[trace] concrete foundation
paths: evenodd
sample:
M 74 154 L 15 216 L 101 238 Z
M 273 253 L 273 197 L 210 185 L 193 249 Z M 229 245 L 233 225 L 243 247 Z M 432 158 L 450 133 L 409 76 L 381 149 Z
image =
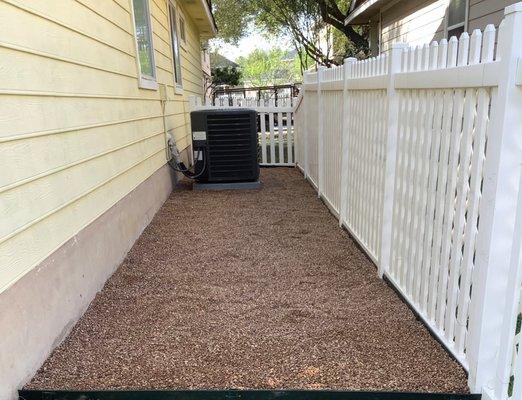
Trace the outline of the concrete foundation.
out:
M 95 296 L 119 265 L 136 240 L 147 226 L 172 191 L 176 180 L 167 164 L 91 224 L 80 232 L 9 289 L 0 294 L 0 400 L 12 400 L 17 398 L 17 391 L 30 379 L 56 346 L 62 341 L 87 308 Z

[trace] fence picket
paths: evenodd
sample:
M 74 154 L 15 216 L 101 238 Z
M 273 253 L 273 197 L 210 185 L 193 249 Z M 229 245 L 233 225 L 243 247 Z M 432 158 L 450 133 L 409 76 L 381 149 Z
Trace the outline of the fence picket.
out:
M 404 191 L 404 176 L 406 169 L 406 165 L 405 153 L 397 150 L 406 146 L 406 131 L 405 123 L 407 119 L 408 95 L 400 97 L 397 144 L 396 157 L 396 170 L 394 182 L 394 197 L 393 204 L 396 206 L 392 208 L 393 218 L 392 222 L 393 232 L 392 231 L 390 266 L 389 270 L 392 276 L 397 277 L 401 277 L 401 255 L 399 250 L 402 246 L 402 231 L 400 227 L 403 216 L 401 202 Z M 403 51 L 403 69 L 407 53 Z
M 277 119 L 278 141 L 278 153 L 279 159 L 278 163 L 283 163 L 285 162 L 284 153 L 284 132 L 283 113 L 278 111 L 277 115 Z M 281 104 L 278 104 L 278 107 L 282 109 Z
M 264 164 L 268 163 L 267 157 L 266 136 L 267 131 L 266 130 L 266 114 L 264 113 L 260 113 L 260 118 L 261 140 L 261 148 L 262 158 L 261 162 Z
M 269 129 L 270 133 L 269 137 L 270 141 L 270 163 L 274 164 L 276 163 L 275 150 L 275 130 L 274 113 L 270 113 L 269 116 Z M 269 102 L 269 106 L 273 107 L 275 106 L 275 102 L 271 99 Z
M 418 110 L 415 114 L 414 137 L 413 173 L 411 202 L 411 218 L 409 244 L 408 261 L 409 270 L 408 275 L 409 279 L 407 284 L 408 292 L 412 297 L 413 301 L 417 303 L 417 282 L 416 277 L 417 273 L 415 261 L 419 240 L 418 233 L 421 203 L 420 200 L 420 176 L 422 160 L 422 154 L 423 144 L 425 140 L 423 133 L 423 119 L 426 112 L 426 91 L 419 91 L 418 98 Z M 418 48 L 418 69 L 421 65 L 423 52 Z
M 427 93 L 430 100 L 430 112 L 427 116 L 426 134 L 427 138 L 425 158 L 423 178 L 421 181 L 426 183 L 423 200 L 426 208 L 423 218 L 423 228 L 424 244 L 422 247 L 422 254 L 418 262 L 422 272 L 419 304 L 421 309 L 426 312 L 428 303 L 430 275 L 432 267 L 430 262 L 431 248 L 433 233 L 433 223 L 435 188 L 437 176 L 436 169 L 440 141 L 436 129 L 442 115 L 442 105 L 440 91 L 431 91 Z M 437 42 L 433 42 L 430 46 L 430 56 L 428 69 L 435 70 L 438 65 L 438 61 L 439 51 Z
M 432 197 L 434 204 L 434 209 L 433 236 L 429 260 L 432 266 L 430 276 L 430 285 L 427 315 L 430 320 L 434 320 L 438 298 L 438 288 L 440 265 L 440 253 L 443 212 L 443 201 L 446 185 L 446 179 L 447 155 L 449 150 L 445 144 L 449 142 L 448 137 L 450 116 L 449 115 L 452 108 L 452 95 L 449 90 L 443 90 L 438 92 L 440 101 L 438 105 L 441 111 L 441 115 L 437 117 L 437 124 L 435 128 L 437 150 L 435 150 L 433 161 L 434 192 Z M 441 41 L 439 48 L 438 69 L 447 68 L 448 43 L 445 39 Z
M 433 138 L 432 129 L 435 113 L 435 91 L 426 91 L 427 100 L 424 127 L 422 133 L 424 137 L 422 151 L 420 171 L 420 189 L 419 226 L 417 232 L 418 243 L 416 247 L 416 257 L 414 263 L 417 267 L 415 288 L 416 286 L 416 299 L 421 310 L 426 311 L 426 290 L 428 282 L 429 272 L 429 265 L 423 262 L 426 258 L 427 249 L 429 242 L 427 239 L 430 222 L 426 221 L 429 217 L 428 204 L 429 177 L 430 171 L 429 167 L 430 153 Z
M 447 229 L 448 237 L 452 236 L 452 240 L 446 240 L 445 255 L 450 257 L 449 278 L 447 291 L 448 297 L 445 314 L 444 328 L 447 339 L 453 341 L 455 308 L 457 303 L 458 289 L 458 283 L 460 276 L 460 261 L 462 241 L 462 231 L 465 223 L 463 203 L 467 196 L 466 189 L 463 185 L 465 173 L 467 157 L 461 158 L 462 153 L 467 154 L 468 132 L 472 127 L 472 110 L 475 106 L 474 89 L 460 90 L 456 93 L 458 109 L 454 116 L 454 122 L 452 133 L 454 139 L 452 153 L 450 176 L 450 186 L 451 191 L 447 197 L 450 221 L 454 221 L 452 227 L 448 222 Z M 459 43 L 459 55 L 458 65 L 462 66 L 468 64 L 469 50 L 469 36 L 466 32 L 461 35 Z
M 294 126 L 292 118 L 292 114 L 293 113 L 290 112 L 286 113 L 287 127 L 287 163 L 289 164 L 293 164 L 294 160 L 294 155 L 293 153 L 294 149 L 294 145 L 293 134 Z
M 467 319 L 469 310 L 471 283 L 471 276 L 473 265 L 473 259 L 475 248 L 476 237 L 478 230 L 478 209 L 481 193 L 481 182 L 482 172 L 485 156 L 486 133 L 487 131 L 490 102 L 490 97 L 487 89 L 479 88 L 477 96 L 477 116 L 476 127 L 473 142 L 473 147 L 470 174 L 471 178 L 470 182 L 468 214 L 466 226 L 466 237 L 468 242 L 473 244 L 465 247 L 462 261 L 464 271 L 461 286 L 462 295 L 459 300 L 457 320 L 458 322 L 458 328 L 456 336 L 456 344 L 458 351 L 464 351 L 466 343 Z M 489 25 L 485 30 L 482 42 L 481 58 L 482 62 L 492 62 L 495 42 L 495 29 L 493 25 Z M 474 49 L 473 63 L 478 63 L 478 50 Z
M 340 183 L 341 199 L 339 221 L 340 226 L 345 224 L 347 216 L 347 209 L 349 202 L 349 192 L 348 188 L 349 182 L 349 156 L 350 142 L 349 140 L 351 131 L 349 123 L 351 119 L 349 117 L 351 110 L 351 99 L 348 95 L 347 86 L 352 70 L 352 66 L 356 59 L 352 58 L 348 58 L 344 60 L 342 72 L 343 85 L 342 98 L 342 110 L 341 135 L 341 181 Z

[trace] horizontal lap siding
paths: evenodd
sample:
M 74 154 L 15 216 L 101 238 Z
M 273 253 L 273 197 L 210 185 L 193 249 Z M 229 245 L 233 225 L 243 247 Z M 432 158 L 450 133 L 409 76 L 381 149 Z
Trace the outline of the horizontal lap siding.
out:
M 0 292 L 7 288 L 91 222 L 102 214 L 165 164 L 165 140 L 159 91 L 139 90 L 132 21 L 129 1 L 64 0 L 57 2 L 25 0 L 6 0 L 0 3 L 0 68 L 2 79 L 0 86 L 0 187 Z M 165 108 L 167 131 L 175 137 L 180 150 L 189 145 L 188 96 L 202 94 L 202 78 L 198 33 L 196 25 L 186 15 L 187 43 L 182 51 L 183 94 L 176 94 L 174 87 L 166 0 L 150 0 L 158 82 L 166 85 L 169 100 Z
M 498 27 L 504 15 L 504 9 L 506 7 L 519 1 L 520 0 L 470 0 L 469 19 L 469 31 L 471 32 L 475 29 L 484 29 L 486 25 L 493 24 Z
M 445 34 L 445 15 L 449 0 L 414 0 L 406 2 L 400 2 L 388 9 L 381 10 L 381 51 L 386 52 L 393 43 L 405 42 L 411 45 L 421 45 L 442 39 Z M 504 15 L 504 8 L 519 1 L 517 0 L 469 0 L 468 32 L 478 29 L 482 30 L 489 24 L 493 24 L 498 27 Z
M 444 20 L 447 4 L 447 0 L 415 0 L 413 1 L 400 3 L 387 10 L 383 10 L 381 14 L 381 51 L 385 52 L 389 50 L 390 46 L 395 43 L 404 42 L 414 45 L 421 45 L 432 41 L 441 39 L 444 34 Z

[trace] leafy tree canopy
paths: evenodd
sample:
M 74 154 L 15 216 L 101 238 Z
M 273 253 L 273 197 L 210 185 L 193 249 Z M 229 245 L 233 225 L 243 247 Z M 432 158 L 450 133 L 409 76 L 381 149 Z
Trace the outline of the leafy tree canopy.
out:
M 221 67 L 212 69 L 212 87 L 224 85 L 231 86 L 235 86 L 239 85 L 242 81 L 242 73 L 237 67 L 229 66 L 227 67 Z
M 266 51 L 258 49 L 254 51 L 246 57 L 241 57 L 235 61 L 241 66 L 243 78 L 243 83 L 248 86 L 254 86 L 275 85 L 293 83 L 300 80 L 300 65 L 296 56 L 295 52 L 288 52 L 278 48 L 276 48 Z
M 347 15 L 352 0 L 214 0 L 216 18 L 220 31 L 220 38 L 226 41 L 234 43 L 248 34 L 249 27 L 253 24 L 261 31 L 268 35 L 290 37 L 300 57 L 302 68 L 307 68 L 306 62 L 309 58 L 324 65 L 338 64 L 344 57 L 368 54 L 367 27 L 360 27 L 344 26 L 344 20 Z

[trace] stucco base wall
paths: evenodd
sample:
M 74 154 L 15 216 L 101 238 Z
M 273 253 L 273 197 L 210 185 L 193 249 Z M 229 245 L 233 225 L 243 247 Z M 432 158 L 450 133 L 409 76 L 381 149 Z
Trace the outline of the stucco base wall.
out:
M 61 342 L 84 312 L 97 293 L 119 265 L 136 240 L 171 193 L 176 179 L 166 164 L 91 224 L 80 232 L 14 285 L 0 295 L 0 400 L 11 400 L 17 398 L 17 390 L 30 379 L 56 346 Z

